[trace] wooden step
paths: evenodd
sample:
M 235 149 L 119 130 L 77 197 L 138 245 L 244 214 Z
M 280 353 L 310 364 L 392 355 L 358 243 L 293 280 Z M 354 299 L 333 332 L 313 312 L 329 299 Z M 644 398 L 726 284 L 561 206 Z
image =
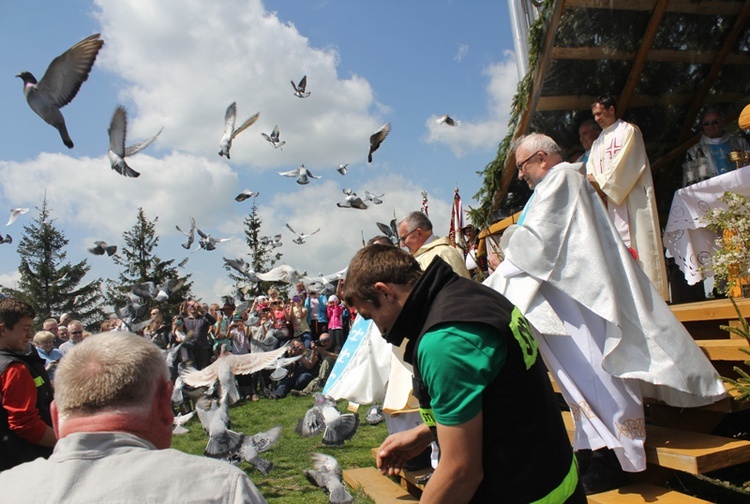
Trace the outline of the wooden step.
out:
M 343 475 L 344 481 L 353 488 L 360 488 L 377 504 L 391 504 L 397 502 L 419 502 L 418 498 L 413 496 L 405 489 L 397 483 L 387 477 L 382 475 L 379 470 L 373 467 L 351 469 L 344 470 Z
M 626 486 L 613 490 L 597 494 L 589 495 L 587 498 L 589 504 L 629 504 L 648 503 L 677 504 L 691 504 L 708 503 L 710 502 L 658 486 L 643 483 L 639 483 Z
M 654 425 L 647 425 L 646 447 L 646 454 L 648 463 L 693 474 L 703 474 L 716 470 L 736 465 L 750 461 L 750 441 L 741 440 L 668 428 Z M 564 422 L 572 443 L 574 435 L 574 423 L 570 412 L 562 412 Z
M 738 319 L 737 313 L 734 308 L 730 299 L 716 299 L 711 300 L 673 305 L 670 306 L 671 310 L 678 320 L 684 323 L 688 322 L 712 320 L 727 320 Z M 750 318 L 750 298 L 738 298 L 734 300 L 744 317 Z
M 711 361 L 745 361 L 750 360 L 750 353 L 746 353 L 750 350 L 750 343 L 744 339 L 715 339 L 713 340 L 696 340 L 696 343 Z

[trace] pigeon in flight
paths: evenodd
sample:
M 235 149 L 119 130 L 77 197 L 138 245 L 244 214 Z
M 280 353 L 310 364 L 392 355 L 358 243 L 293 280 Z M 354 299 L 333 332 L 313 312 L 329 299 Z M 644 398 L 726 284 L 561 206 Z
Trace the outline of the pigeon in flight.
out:
M 220 145 L 221 149 L 218 154 L 221 156 L 225 156 L 230 160 L 230 151 L 232 144 L 232 142 L 237 135 L 254 123 L 255 123 L 259 116 L 259 112 L 247 119 L 240 127 L 235 129 L 236 114 L 237 112 L 236 102 L 233 102 L 227 109 L 225 113 L 225 127 L 223 135 L 220 141 Z
M 94 241 L 95 246 L 88 249 L 91 254 L 98 255 L 103 255 L 106 253 L 109 257 L 115 254 L 117 250 L 117 245 L 109 245 L 103 241 Z
M 127 122 L 126 111 L 122 106 L 118 106 L 115 110 L 108 130 L 110 142 L 109 146 L 108 155 L 111 164 L 111 168 L 126 177 L 136 178 L 141 174 L 133 169 L 126 163 L 124 158 L 134 155 L 153 143 L 163 130 L 163 128 L 152 137 L 139 143 L 127 147 L 125 146 L 126 138 Z
M 364 210 L 368 208 L 361 198 L 356 195 L 351 189 L 347 188 L 343 190 L 343 191 L 346 196 L 345 199 L 337 203 L 337 206 L 341 208 L 354 208 Z
M 456 120 L 451 117 L 447 114 L 446 114 L 436 120 L 437 124 L 445 124 L 451 126 L 457 126 L 461 124 L 461 120 Z
M 250 198 L 254 198 L 259 196 L 259 192 L 254 192 L 249 189 L 244 189 L 241 193 L 236 196 L 235 199 L 238 202 L 242 202 Z
M 256 273 L 257 278 L 261 280 L 261 281 L 272 282 L 280 281 L 289 284 L 297 284 L 299 281 L 299 276 L 293 267 L 285 264 L 278 265 L 265 273 Z
M 163 302 L 170 298 L 172 293 L 177 291 L 183 287 L 187 279 L 183 278 L 181 279 L 168 279 L 162 284 L 158 286 L 153 282 L 149 281 L 136 285 L 131 288 L 131 293 L 141 298 L 149 298 L 159 302 Z
M 24 83 L 24 94 L 31 109 L 46 122 L 56 128 L 59 132 L 64 144 L 69 148 L 73 148 L 74 144 L 67 131 L 65 121 L 60 109 L 74 99 L 84 80 L 86 81 L 99 51 L 105 42 L 99 39 L 100 34 L 94 34 L 77 43 L 52 61 L 39 82 L 29 71 L 24 71 L 15 76 L 22 79 Z
M 202 249 L 209 251 L 215 250 L 216 244 L 228 241 L 233 238 L 228 238 L 216 239 L 207 234 L 202 232 L 198 227 L 197 232 L 201 238 L 199 241 L 199 246 L 192 252 Z
M 297 423 L 296 432 L 303 437 L 311 437 L 323 431 L 323 444 L 339 446 L 343 445 L 345 440 L 351 439 L 356 432 L 359 425 L 359 417 L 353 413 L 341 413 L 338 409 L 336 401 L 329 397 L 319 393 L 314 393 L 315 403 L 313 407 L 307 411 L 304 418 Z
M 276 125 L 270 136 L 264 132 L 260 134 L 275 148 L 279 148 L 284 145 L 285 145 L 285 141 L 280 141 L 280 135 L 278 125 Z
M 383 194 L 379 195 L 365 191 L 365 195 L 363 199 L 365 201 L 370 201 L 374 204 L 378 205 L 383 203 L 382 199 L 381 198 L 385 195 Z
M 225 402 L 218 405 L 215 401 L 211 401 L 210 409 L 206 410 L 197 406 L 196 411 L 204 429 L 208 433 L 209 439 L 203 454 L 209 457 L 219 459 L 230 462 L 242 446 L 244 435 L 229 429 L 229 419 L 228 404 Z
M 260 238 L 260 244 L 264 246 L 270 246 L 273 250 L 273 248 L 277 248 L 282 246 L 281 238 L 282 238 L 281 234 L 277 234 L 272 237 L 265 236 Z
M 13 240 L 12 239 L 11 235 L 5 235 L 4 238 L 2 234 L 0 234 L 0 245 L 5 244 L 11 244 Z
M 258 280 L 251 264 L 246 262 L 242 258 L 236 259 L 229 259 L 225 257 L 223 259 L 226 266 L 233 268 L 246 278 L 252 282 L 257 282 Z
M 390 123 L 384 123 L 375 133 L 370 136 L 370 147 L 368 155 L 368 162 L 372 163 L 372 154 L 377 150 L 388 135 L 390 133 L 391 127 Z
M 310 455 L 313 461 L 313 470 L 304 470 L 304 473 L 310 482 L 324 489 L 329 495 L 329 504 L 350 504 L 354 502 L 353 498 L 347 491 L 342 482 L 342 472 L 338 462 L 335 458 L 329 455 L 314 452 Z
M 309 184 L 310 178 L 315 179 L 319 179 L 323 177 L 315 176 L 302 164 L 299 168 L 285 172 L 277 172 L 281 175 L 287 177 L 297 177 L 297 183 L 301 185 Z
M 390 225 L 384 224 L 379 222 L 375 223 L 382 233 L 386 236 L 396 245 L 398 245 L 399 241 L 397 226 L 397 221 L 395 218 L 391 220 Z
M 183 426 L 195 415 L 195 411 L 191 411 L 190 413 L 184 414 L 179 414 L 174 417 L 173 424 L 173 435 L 179 435 L 188 433 L 190 431 Z
M 297 236 L 293 241 L 295 244 L 301 245 L 305 243 L 305 239 L 319 232 L 321 228 L 319 228 L 309 234 L 297 233 L 287 222 L 286 226 L 291 232 Z
M 9 219 L 6 225 L 7 226 L 11 225 L 19 216 L 20 215 L 25 214 L 30 210 L 27 208 L 13 208 L 15 209 L 11 209 L 11 214 Z
M 306 91 L 306 75 L 300 80 L 299 84 L 295 84 L 294 81 L 290 81 L 294 90 L 294 95 L 300 98 L 304 98 L 308 97 L 311 93 Z
M 189 250 L 194 242 L 194 235 L 196 227 L 195 219 L 191 217 L 190 219 L 191 223 L 190 231 L 188 232 L 183 231 L 178 225 L 175 226 L 177 230 L 187 237 L 187 241 L 180 245 L 184 248 Z
M 346 175 L 348 166 L 348 164 L 340 164 L 337 170 L 341 175 Z

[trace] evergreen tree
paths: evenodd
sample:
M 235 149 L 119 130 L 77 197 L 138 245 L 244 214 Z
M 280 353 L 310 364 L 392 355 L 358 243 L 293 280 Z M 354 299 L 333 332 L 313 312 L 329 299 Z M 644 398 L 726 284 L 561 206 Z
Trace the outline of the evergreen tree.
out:
M 244 221 L 245 227 L 245 239 L 249 249 L 249 262 L 256 273 L 268 272 L 283 256 L 280 252 L 275 252 L 274 239 L 261 236 L 261 230 L 262 220 L 258 213 L 254 198 L 252 209 Z M 225 268 L 230 272 L 229 276 L 238 288 L 244 287 L 243 292 L 248 295 L 259 295 L 265 293 L 271 287 L 280 283 L 278 282 L 268 282 L 250 283 L 247 279 L 225 264 Z
M 124 245 L 118 249 L 118 254 L 112 257 L 115 263 L 123 268 L 116 281 L 112 280 L 107 280 L 107 292 L 110 302 L 117 307 L 122 307 L 127 303 L 129 294 L 133 286 L 149 282 L 153 282 L 157 287 L 169 280 L 185 279 L 183 286 L 171 295 L 169 299 L 160 303 L 149 298 L 143 301 L 149 308 L 158 307 L 166 317 L 178 313 L 180 303 L 189 296 L 192 283 L 188 280 L 191 275 L 180 275 L 178 268 L 183 269 L 189 258 L 184 259 L 175 265 L 175 259 L 163 260 L 156 255 L 159 239 L 155 232 L 155 227 L 158 217 L 151 221 L 146 217 L 143 208 L 139 208 L 136 223 L 132 228 L 123 233 L 123 239 Z
M 73 264 L 66 262 L 67 254 L 64 249 L 69 242 L 62 231 L 58 230 L 54 225 L 45 195 L 41 208 L 37 207 L 40 215 L 24 228 L 24 233 L 17 248 L 21 261 L 19 268 L 20 278 L 16 289 L 2 288 L 3 294 L 23 300 L 35 308 L 38 322 L 51 317 L 59 318 L 62 313 L 70 313 L 82 322 L 87 329 L 97 330 L 100 322 L 106 317 L 102 309 L 101 278 L 83 285 L 79 285 L 91 268 L 86 260 Z

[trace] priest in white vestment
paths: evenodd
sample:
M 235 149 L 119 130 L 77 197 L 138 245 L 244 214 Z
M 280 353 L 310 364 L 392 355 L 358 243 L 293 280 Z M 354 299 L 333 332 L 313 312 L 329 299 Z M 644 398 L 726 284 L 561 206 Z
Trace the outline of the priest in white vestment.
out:
M 614 100 L 610 97 L 601 97 L 591 106 L 595 121 L 602 127 L 602 132 L 593 144 L 586 165 L 587 177 L 606 200 L 607 211 L 622 240 L 631 251 L 664 300 L 669 300 L 669 295 L 664 250 L 662 242 L 651 170 L 641 132 L 636 126 L 617 118 Z
M 679 407 L 703 406 L 721 399 L 726 393 L 720 377 L 638 265 L 610 221 L 602 201 L 583 173 L 583 164 L 563 163 L 559 147 L 546 135 L 532 134 L 517 141 L 516 158 L 520 176 L 534 191 L 517 224 L 508 228 L 500 240 L 505 259 L 485 283 L 501 292 L 519 308 L 538 331 L 539 348 L 573 415 L 576 428 L 574 450 L 612 449 L 624 471 L 637 472 L 647 468 L 644 448 L 645 426 L 642 397 L 653 397 Z

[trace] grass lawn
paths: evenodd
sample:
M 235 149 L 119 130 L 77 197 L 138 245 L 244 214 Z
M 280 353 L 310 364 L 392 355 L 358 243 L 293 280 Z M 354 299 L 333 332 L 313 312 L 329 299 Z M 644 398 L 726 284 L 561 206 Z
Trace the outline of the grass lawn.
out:
M 328 498 L 324 491 L 309 483 L 302 470 L 312 468 L 310 453 L 318 451 L 336 457 L 343 469 L 374 466 L 371 449 L 380 445 L 387 435 L 387 430 L 384 422 L 376 426 L 370 426 L 363 420 L 368 407 L 362 406 L 359 412 L 361 423 L 355 436 L 340 447 L 329 447 L 322 444 L 322 435 L 306 439 L 295 433 L 294 428 L 313 403 L 313 397 L 289 397 L 279 400 L 262 399 L 258 402 L 243 401 L 230 407 L 231 430 L 251 435 L 278 425 L 282 426 L 282 435 L 276 447 L 261 456 L 276 464 L 268 476 L 263 476 L 250 465 L 243 461 L 242 467 L 270 504 L 304 504 L 327 503 Z M 202 455 L 208 440 L 196 416 L 185 426 L 191 431 L 184 435 L 173 437 L 172 447 L 187 453 Z M 349 488 L 356 502 L 373 503 L 362 491 L 354 492 Z M 342 412 L 346 407 L 346 400 L 338 405 Z

